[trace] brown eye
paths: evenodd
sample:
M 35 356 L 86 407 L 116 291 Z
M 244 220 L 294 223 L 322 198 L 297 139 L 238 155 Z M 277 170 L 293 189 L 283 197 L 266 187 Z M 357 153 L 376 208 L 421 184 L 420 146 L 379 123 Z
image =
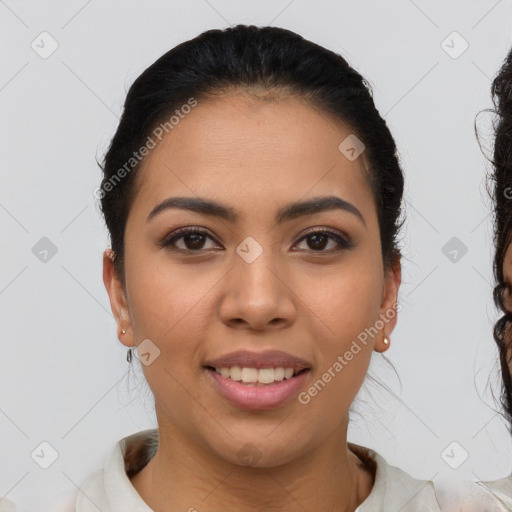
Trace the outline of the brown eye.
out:
M 214 240 L 206 232 L 198 229 L 190 228 L 185 228 L 173 234 L 173 236 L 164 238 L 160 243 L 161 246 L 170 249 L 182 250 L 183 251 L 199 252 L 204 248 L 206 239 Z M 182 247 L 177 246 L 177 241 L 182 241 Z
M 304 236 L 300 241 L 307 240 L 308 248 L 314 252 L 319 252 L 330 253 L 345 249 L 351 248 L 354 245 L 336 232 L 325 230 L 321 230 L 311 231 Z M 334 242 L 334 248 L 331 250 L 324 250 L 328 243 L 329 239 Z

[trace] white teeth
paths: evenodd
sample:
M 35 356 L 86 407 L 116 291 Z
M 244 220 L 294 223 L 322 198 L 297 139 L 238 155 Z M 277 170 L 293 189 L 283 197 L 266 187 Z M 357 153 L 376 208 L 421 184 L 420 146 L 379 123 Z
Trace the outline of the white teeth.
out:
M 244 383 L 248 383 L 257 382 L 258 380 L 258 370 L 253 368 L 247 368 L 243 367 L 241 371 L 241 378 Z
M 234 366 L 230 368 L 224 367 L 219 369 L 215 369 L 216 372 L 221 374 L 224 377 L 236 381 L 241 381 L 249 384 L 253 383 L 268 384 L 285 379 L 290 379 L 294 373 L 294 368 L 283 368 L 283 367 L 259 369 L 247 367 Z
M 239 367 L 235 366 L 235 367 L 224 369 L 229 371 L 229 377 L 233 380 L 240 381 L 241 379 L 241 370 L 243 370 Z
M 266 368 L 268 369 L 260 369 L 257 373 L 257 378 L 258 382 L 266 384 L 274 382 L 274 380 L 278 380 L 275 376 L 275 370 L 271 368 Z

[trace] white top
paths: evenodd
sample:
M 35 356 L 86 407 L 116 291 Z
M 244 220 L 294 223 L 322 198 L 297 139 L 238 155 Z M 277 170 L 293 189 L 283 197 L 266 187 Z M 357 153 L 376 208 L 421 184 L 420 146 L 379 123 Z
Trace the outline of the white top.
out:
M 490 493 L 504 508 L 502 509 L 508 511 L 512 510 L 512 475 L 510 477 L 498 480 L 485 482 L 478 482 L 479 486 L 485 490 L 483 491 Z
M 485 482 L 461 481 L 441 481 L 436 486 L 437 496 L 442 512 L 510 512 L 512 509 L 512 477 L 508 477 L 500 480 Z
M 154 429 L 141 432 L 126 437 L 118 442 L 106 460 L 103 468 L 93 473 L 81 487 L 76 504 L 76 512 L 98 512 L 98 508 L 103 512 L 153 512 L 143 500 L 131 483 L 128 474 L 135 474 L 147 464 L 156 451 L 158 435 L 158 431 Z M 371 493 L 355 512 L 440 512 L 432 482 L 416 480 L 398 468 L 390 465 L 376 452 L 356 445 L 352 445 L 365 452 L 376 464 L 375 482 Z
M 10 500 L 4 497 L 0 496 L 0 512 L 16 512 L 16 505 Z

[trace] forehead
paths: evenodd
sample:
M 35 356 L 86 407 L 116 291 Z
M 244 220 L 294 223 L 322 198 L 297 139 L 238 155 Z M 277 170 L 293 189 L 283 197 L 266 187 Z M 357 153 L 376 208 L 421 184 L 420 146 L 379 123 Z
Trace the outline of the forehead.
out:
M 373 208 L 373 198 L 366 177 L 364 153 L 352 162 L 339 150 L 339 145 L 352 134 L 350 127 L 314 107 L 305 100 L 291 95 L 281 96 L 273 101 L 263 101 L 243 93 L 227 95 L 210 100 L 198 100 L 197 106 L 181 118 L 146 157 L 138 172 L 137 191 L 133 207 L 147 209 L 172 194 L 217 198 L 232 204 L 239 204 L 239 210 L 264 204 L 279 204 L 308 195 L 336 194 L 346 200 L 357 202 L 362 209 Z

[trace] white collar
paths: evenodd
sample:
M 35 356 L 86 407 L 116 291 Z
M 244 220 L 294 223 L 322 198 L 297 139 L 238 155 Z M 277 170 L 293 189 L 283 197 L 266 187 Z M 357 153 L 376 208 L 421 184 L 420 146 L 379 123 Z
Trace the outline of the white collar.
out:
M 149 457 L 149 448 L 158 430 L 154 429 L 135 433 L 120 440 L 115 446 L 105 461 L 103 468 L 93 473 L 82 486 L 76 504 L 76 512 L 116 512 L 153 512 L 141 497 L 133 486 L 126 472 L 133 461 L 137 462 L 143 452 Z M 135 447 L 143 448 L 143 443 L 147 444 L 146 449 L 135 453 Z M 133 451 L 133 460 L 126 457 L 128 451 Z
M 477 482 L 477 484 L 485 489 L 495 497 L 502 504 L 507 507 L 507 511 L 512 509 L 512 476 L 509 477 L 492 481 L 481 482 Z
M 434 486 L 431 481 L 417 480 L 399 468 L 388 464 L 386 460 L 376 452 L 366 448 L 365 450 L 369 453 L 376 463 L 376 471 L 374 485 L 371 492 L 365 501 L 354 512 L 441 512 L 435 493 Z
M 120 440 L 106 459 L 104 467 L 91 475 L 82 486 L 76 504 L 76 512 L 97 512 L 99 508 L 103 512 L 153 512 L 143 500 L 131 483 L 126 471 L 140 470 L 151 458 L 156 450 L 158 435 L 157 428 L 136 433 Z M 355 512 L 380 512 L 384 511 L 419 512 L 440 512 L 432 482 L 415 479 L 400 469 L 390 465 L 379 454 L 366 448 L 358 447 L 366 452 L 376 463 L 376 472 L 374 485 L 370 494 Z

